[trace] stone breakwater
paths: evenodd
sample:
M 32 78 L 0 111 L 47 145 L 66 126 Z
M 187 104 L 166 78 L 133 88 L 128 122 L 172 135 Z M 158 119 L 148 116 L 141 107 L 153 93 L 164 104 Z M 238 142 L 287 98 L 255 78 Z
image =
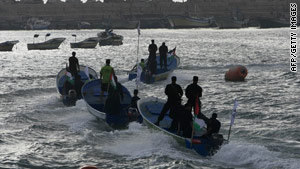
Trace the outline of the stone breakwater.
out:
M 166 28 L 170 27 L 166 16 L 171 15 L 180 15 L 201 17 L 235 16 L 238 14 L 244 18 L 253 19 L 258 17 L 273 18 L 289 18 L 289 4 L 296 0 L 293 0 L 209 0 L 189 0 L 183 3 L 175 2 L 171 0 L 154 0 L 150 1 L 146 0 L 107 0 L 103 2 L 92 0 L 83 3 L 79 0 L 71 0 L 64 2 L 57 0 L 50 0 L 45 4 L 40 0 L 23 0 L 19 1 L 9 0 L 0 0 L 0 30 L 7 30 L 34 29 L 33 24 L 43 24 L 41 21 L 50 23 L 46 29 L 77 29 L 88 28 L 90 29 L 110 27 L 115 28 L 135 28 L 138 21 L 141 21 L 141 28 Z M 38 23 L 29 23 L 33 18 L 41 22 Z

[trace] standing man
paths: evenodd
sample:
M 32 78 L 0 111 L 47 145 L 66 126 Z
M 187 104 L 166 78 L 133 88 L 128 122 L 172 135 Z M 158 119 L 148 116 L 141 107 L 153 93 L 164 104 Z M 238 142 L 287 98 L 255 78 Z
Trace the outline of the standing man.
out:
M 194 76 L 193 79 L 193 83 L 187 86 L 186 90 L 185 91 L 186 97 L 188 98 L 188 102 L 186 103 L 189 103 L 193 107 L 195 115 L 196 114 L 201 114 L 201 103 L 200 99 L 202 96 L 202 88 L 197 84 L 198 82 L 198 76 Z M 195 111 L 197 110 L 195 110 L 196 102 L 196 98 L 198 97 L 199 112 L 196 113 Z
M 176 84 L 176 80 L 177 80 L 176 76 L 174 76 L 170 79 L 172 79 L 172 83 L 167 85 L 165 89 L 165 94 L 166 94 L 168 98 L 166 103 L 161 111 L 156 123 L 154 124 L 159 125 L 160 120 L 164 120 L 163 119 L 166 113 L 170 110 L 170 114 L 169 115 L 173 120 L 171 125 L 170 130 L 176 130 L 176 129 L 178 125 L 179 115 L 174 111 L 174 107 L 175 109 L 177 105 L 181 104 L 181 98 L 183 94 L 183 91 L 180 85 Z
M 154 42 L 154 40 L 151 40 L 152 43 L 150 44 L 148 48 L 149 54 L 147 65 L 149 70 L 150 70 L 151 75 L 156 74 L 157 65 L 156 58 L 157 45 Z
M 159 46 L 160 60 L 160 66 L 161 70 L 163 65 L 164 65 L 164 68 L 167 69 L 167 58 L 168 48 L 165 44 L 165 43 L 164 41 L 160 47 Z
M 108 94 L 107 98 L 105 102 L 104 109 L 105 114 L 106 112 L 106 121 L 111 127 L 116 128 L 125 125 L 126 121 L 125 113 L 123 109 L 122 111 L 121 100 L 122 102 L 124 97 L 123 92 L 122 86 L 118 81 L 117 76 L 114 76 L 115 84 L 117 86 L 113 87 L 112 85 L 109 85 Z
M 114 70 L 110 65 L 110 59 L 106 59 L 106 65 L 101 68 L 100 72 L 101 88 L 101 96 L 105 95 L 104 94 L 104 91 L 108 92 L 108 88 L 110 81 L 110 75 L 113 74 L 111 75 L 115 76 L 114 71 Z
M 77 77 L 78 71 L 80 71 L 80 68 L 78 60 L 75 56 L 76 54 L 76 52 L 72 52 L 72 56 L 70 57 L 69 58 L 69 68 L 70 72 L 75 79 L 76 75 Z

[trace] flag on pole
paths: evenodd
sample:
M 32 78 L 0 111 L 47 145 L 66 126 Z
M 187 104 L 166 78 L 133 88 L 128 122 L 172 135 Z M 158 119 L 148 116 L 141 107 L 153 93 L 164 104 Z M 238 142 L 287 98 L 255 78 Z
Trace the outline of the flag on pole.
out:
M 233 109 L 233 111 L 231 115 L 231 121 L 230 125 L 231 127 L 234 123 L 236 113 L 236 109 L 238 105 L 237 101 L 235 98 Z
M 140 34 L 140 21 L 139 21 L 137 29 L 138 33 L 139 36 Z
M 110 78 L 110 84 L 113 88 L 115 91 L 117 89 L 115 79 L 113 73 L 111 73 Z
M 194 130 L 196 131 L 200 131 L 202 128 L 206 127 L 206 124 L 204 120 L 202 119 L 195 118 L 194 123 L 193 121 Z
M 138 63 L 137 68 L 137 76 L 136 81 L 137 87 L 139 85 L 142 71 L 142 68 Z
M 71 73 L 66 71 L 65 73 L 67 81 L 68 81 L 73 85 L 74 85 L 74 81 Z
M 199 99 L 198 94 L 197 94 L 195 102 L 194 115 L 197 116 L 199 114 L 200 110 Z
M 88 78 L 89 81 L 90 79 L 89 74 L 89 70 L 87 66 L 86 66 L 84 70 L 84 72 Z

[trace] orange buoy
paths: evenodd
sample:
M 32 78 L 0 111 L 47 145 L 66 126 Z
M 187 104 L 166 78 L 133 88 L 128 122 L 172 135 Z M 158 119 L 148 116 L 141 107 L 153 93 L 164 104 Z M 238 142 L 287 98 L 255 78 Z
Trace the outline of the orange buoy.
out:
M 80 169 L 99 169 L 95 166 L 83 166 L 85 167 L 81 167 Z
M 244 81 L 245 77 L 246 77 L 248 72 L 246 67 L 242 66 L 237 66 L 230 68 L 225 74 L 225 80 L 228 81 Z

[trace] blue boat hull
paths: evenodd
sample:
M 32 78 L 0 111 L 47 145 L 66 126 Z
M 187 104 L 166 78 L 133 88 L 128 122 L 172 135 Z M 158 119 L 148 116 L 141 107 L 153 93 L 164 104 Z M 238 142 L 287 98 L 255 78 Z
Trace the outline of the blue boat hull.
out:
M 179 56 L 175 55 L 168 57 L 167 62 L 167 70 L 163 69 L 160 68 L 160 59 L 159 54 L 156 58 L 157 64 L 157 73 L 151 77 L 147 76 L 145 72 L 143 71 L 141 74 L 140 81 L 146 83 L 150 84 L 155 82 L 167 79 L 170 74 L 177 68 L 180 62 Z M 129 73 L 129 75 L 128 79 L 131 80 L 135 79 L 137 77 L 136 68 Z
M 56 86 L 57 92 L 61 95 L 63 99 L 63 103 L 66 105 L 73 105 L 69 103 L 72 102 L 67 96 L 68 94 L 63 91 L 64 85 L 67 79 L 66 72 L 66 68 L 65 68 L 61 70 L 56 77 Z M 81 65 L 80 66 L 80 72 L 77 73 L 81 76 L 81 81 L 84 83 L 86 83 L 89 79 L 85 72 L 84 71 L 86 67 Z M 88 67 L 88 70 L 90 79 L 98 79 L 96 71 L 91 68 Z M 78 94 L 76 99 L 75 101 L 79 99 L 82 99 L 82 95 L 80 95 Z
M 160 121 L 160 126 L 157 126 L 154 124 L 156 121 L 165 102 L 165 101 L 155 98 L 151 97 L 149 98 L 143 99 L 139 101 L 138 102 L 138 109 L 140 113 L 143 118 L 143 122 L 148 126 L 153 129 L 161 131 L 168 135 L 172 136 L 179 144 L 186 147 L 187 148 L 195 150 L 196 152 L 202 156 L 209 156 L 214 154 L 220 147 L 223 143 L 223 136 L 218 134 L 214 135 L 212 138 L 208 138 L 200 137 L 206 132 L 203 130 L 199 132 L 195 132 L 193 139 L 189 138 L 185 138 L 179 135 L 172 131 L 169 131 L 168 128 L 170 127 L 172 120 L 168 115 L 169 111 L 166 115 L 162 121 Z
M 127 126 L 128 122 L 130 122 L 127 116 L 129 106 L 131 102 L 131 95 L 127 88 L 125 88 L 122 84 L 123 97 L 124 95 L 123 100 L 121 100 L 120 108 L 121 112 L 115 112 L 114 114 L 110 114 L 106 112 L 105 111 L 105 105 L 107 97 L 107 92 L 105 91 L 103 97 L 101 94 L 101 81 L 99 79 L 88 82 L 82 88 L 82 96 L 84 100 L 86 103 L 88 111 L 99 119 L 105 120 L 108 124 L 114 128 L 122 128 Z

